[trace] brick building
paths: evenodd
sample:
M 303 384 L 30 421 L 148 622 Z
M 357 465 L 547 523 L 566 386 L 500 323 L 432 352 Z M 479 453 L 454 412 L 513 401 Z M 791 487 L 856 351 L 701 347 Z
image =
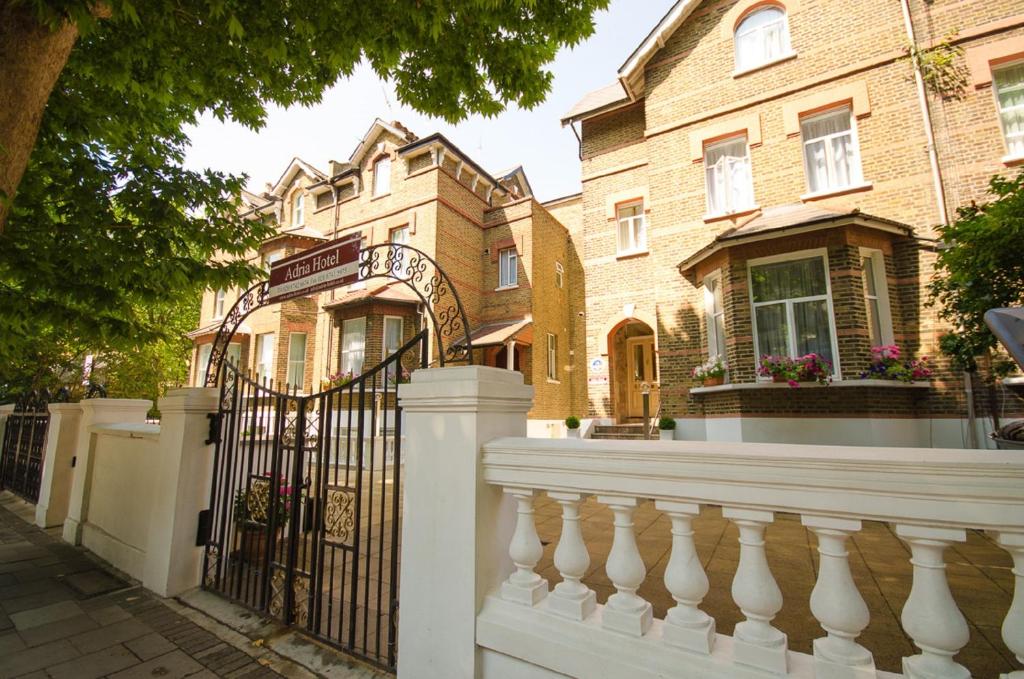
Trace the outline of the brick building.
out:
M 323 242 L 360 233 L 364 247 L 386 243 L 405 243 L 433 257 L 454 283 L 471 326 L 475 362 L 520 370 L 535 388 L 536 398 L 531 417 L 534 434 L 549 435 L 550 425 L 585 409 L 585 389 L 575 365 L 583 353 L 573 351 L 583 327 L 578 312 L 583 306 L 582 270 L 569 231 L 536 199 L 521 167 L 491 175 L 439 133 L 420 138 L 401 125 L 376 120 L 346 162 L 332 162 L 326 172 L 294 159 L 277 182 L 260 195 L 244 194 L 245 210 L 254 218 L 272 219 L 280 231 L 251 256 L 269 268 L 270 263 Z M 320 390 L 322 381 L 336 373 L 360 373 L 376 365 L 425 326 L 424 309 L 419 298 L 403 284 L 375 279 L 256 310 L 244 321 L 228 354 L 246 369 L 309 394 Z M 195 343 L 192 380 L 199 385 L 208 365 L 211 343 L 223 318 L 237 299 L 238 291 L 225 290 L 205 293 L 199 329 L 190 334 Z
M 990 177 L 1024 161 L 1024 12 L 1014 0 L 871 0 L 854 4 L 813 0 L 679 0 L 628 58 L 614 83 L 583 98 L 564 118 L 581 136 L 582 196 L 552 209 L 581 210 L 581 227 L 570 226 L 586 276 L 585 346 L 590 416 L 623 422 L 639 415 L 642 383 L 652 384 L 654 408 L 677 419 L 679 439 L 958 446 L 968 443 L 966 386 L 961 375 L 940 357 L 932 381 L 921 385 L 858 379 L 870 362 L 870 347 L 897 342 L 906 355 L 936 357 L 943 328 L 925 301 L 936 252 L 935 227 L 954 216 L 956 207 L 982 198 Z M 813 351 L 828 358 L 834 378 L 830 386 L 766 384 L 756 378 L 761 354 L 798 356 Z M 947 40 L 958 54 L 955 63 L 967 80 L 960 93 L 941 92 L 917 79 L 906 46 L 932 48 Z M 726 385 L 705 387 L 691 377 L 691 368 L 717 355 L 729 366 Z M 975 383 L 978 441 L 990 426 L 988 389 Z

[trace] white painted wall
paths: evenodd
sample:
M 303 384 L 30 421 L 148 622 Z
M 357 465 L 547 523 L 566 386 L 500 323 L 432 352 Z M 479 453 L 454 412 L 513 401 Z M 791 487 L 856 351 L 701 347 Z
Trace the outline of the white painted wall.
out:
M 143 424 L 107 424 L 91 426 L 91 456 L 92 472 L 82 524 L 82 542 L 84 546 L 119 569 L 138 579 L 143 575 L 158 457 L 159 426 Z

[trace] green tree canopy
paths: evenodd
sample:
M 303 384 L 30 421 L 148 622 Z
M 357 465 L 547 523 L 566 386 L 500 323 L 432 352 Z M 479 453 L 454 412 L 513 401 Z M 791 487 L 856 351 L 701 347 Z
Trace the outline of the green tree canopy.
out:
M 386 2 L 352 2 L 348 0 L 154 0 L 137 6 L 126 0 L 17 0 L 5 4 L 0 23 L 0 83 L 41 82 L 18 57 L 41 49 L 40 31 L 75 31 L 74 45 L 47 98 L 33 149 L 4 224 L 0 218 L 0 365 L 23 361 L 39 336 L 116 351 L 167 336 L 169 328 L 148 311 L 214 288 L 248 284 L 261 272 L 239 258 L 271 233 L 269 225 L 240 218 L 234 209 L 244 178 L 211 171 L 195 172 L 182 167 L 188 141 L 185 129 L 206 112 L 256 129 L 263 125 L 268 105 L 316 104 L 326 90 L 365 59 L 381 77 L 393 78 L 402 102 L 454 122 L 472 113 L 495 115 L 510 103 L 529 108 L 544 100 L 553 78 L 544 68 L 561 46 L 575 44 L 593 31 L 592 14 L 609 0 L 393 0 Z M 0 149 L 26 144 L 26 135 L 10 138 L 1 114 Z M 5 101 L 5 109 L 30 110 L 30 91 L 7 92 L 25 100 Z
M 931 298 L 940 305 L 940 316 L 958 330 L 941 338 L 943 351 L 954 358 L 965 369 L 974 370 L 974 359 L 995 348 L 996 339 L 984 322 L 984 313 L 993 308 L 1024 305 L 1024 171 L 1014 178 L 992 177 L 989 190 L 992 200 L 981 205 L 975 204 L 960 208 L 956 220 L 940 229 L 940 235 L 947 246 L 939 252 L 935 278 L 930 286 Z

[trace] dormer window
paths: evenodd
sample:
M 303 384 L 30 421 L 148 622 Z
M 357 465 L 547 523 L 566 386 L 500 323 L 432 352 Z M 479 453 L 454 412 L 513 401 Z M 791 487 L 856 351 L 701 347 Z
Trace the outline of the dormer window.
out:
M 390 156 L 383 156 L 374 163 L 373 168 L 373 196 L 379 196 L 384 195 L 390 192 L 391 166 L 391 161 Z
M 746 16 L 738 25 L 735 32 L 735 59 L 737 72 L 747 71 L 789 56 L 792 52 L 786 14 L 781 7 L 769 6 L 757 10 Z
M 300 226 L 304 225 L 304 195 L 298 194 L 295 198 L 293 203 L 292 224 L 294 226 Z

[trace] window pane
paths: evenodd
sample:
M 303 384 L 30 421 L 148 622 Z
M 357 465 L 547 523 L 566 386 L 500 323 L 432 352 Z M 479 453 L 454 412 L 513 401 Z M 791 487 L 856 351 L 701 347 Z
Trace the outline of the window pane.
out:
M 343 321 L 341 351 L 341 372 L 351 372 L 354 376 L 362 373 L 364 360 L 365 336 L 366 319 L 364 318 L 352 319 Z
M 756 308 L 756 318 L 759 355 L 788 355 L 788 329 L 786 321 L 785 304 L 776 304 Z
M 645 381 L 644 348 L 642 344 L 634 344 L 634 380 L 638 382 Z
M 851 126 L 849 108 L 843 108 L 831 113 L 807 118 L 801 121 L 802 135 L 805 140 L 810 140 L 850 130 Z
M 735 37 L 736 65 L 738 70 L 751 68 L 775 59 L 785 54 L 789 49 L 789 39 L 784 12 L 777 8 L 766 8 L 753 13 L 743 20 L 737 29 Z
M 829 186 L 829 182 L 825 144 L 823 141 L 816 141 L 805 145 L 805 157 L 809 187 L 812 192 L 822 191 Z
M 866 298 L 869 331 L 869 335 L 872 347 L 883 345 L 881 334 L 881 325 L 879 309 L 879 302 L 877 298 Z
M 197 373 L 197 384 L 202 384 L 209 366 L 212 352 L 212 344 L 205 344 L 200 346 L 199 351 L 199 370 Z
M 753 266 L 751 272 L 754 302 L 763 302 L 820 295 L 825 295 L 827 290 L 823 260 L 819 256 L 805 259 Z
M 875 280 L 874 263 L 873 257 L 866 256 L 862 258 L 863 275 L 865 291 L 867 295 L 873 296 L 877 295 Z
M 383 157 L 374 164 L 373 191 L 373 195 L 381 195 L 390 191 L 390 175 L 391 161 L 389 157 Z
M 715 355 L 725 357 L 725 342 L 724 313 L 719 313 L 714 318 L 714 324 L 716 340 L 716 346 L 714 347 Z
M 305 356 L 307 335 L 304 333 L 292 333 L 289 337 L 289 344 L 288 367 L 286 381 L 289 386 L 303 388 L 305 366 Z
M 994 76 L 1001 122 L 1009 154 L 1015 156 L 1024 155 L 1024 63 L 995 71 Z
M 832 138 L 833 162 L 833 182 L 834 186 L 849 186 L 852 182 L 851 178 L 852 160 L 852 135 L 846 134 Z
M 228 359 L 233 365 L 238 366 L 240 365 L 241 349 L 241 344 L 230 344 L 226 353 Z
M 834 365 L 832 353 L 827 300 L 816 300 L 814 301 L 797 303 L 793 305 L 793 314 L 796 333 L 796 340 L 795 355 L 800 356 L 810 353 L 815 353 L 825 358 Z

